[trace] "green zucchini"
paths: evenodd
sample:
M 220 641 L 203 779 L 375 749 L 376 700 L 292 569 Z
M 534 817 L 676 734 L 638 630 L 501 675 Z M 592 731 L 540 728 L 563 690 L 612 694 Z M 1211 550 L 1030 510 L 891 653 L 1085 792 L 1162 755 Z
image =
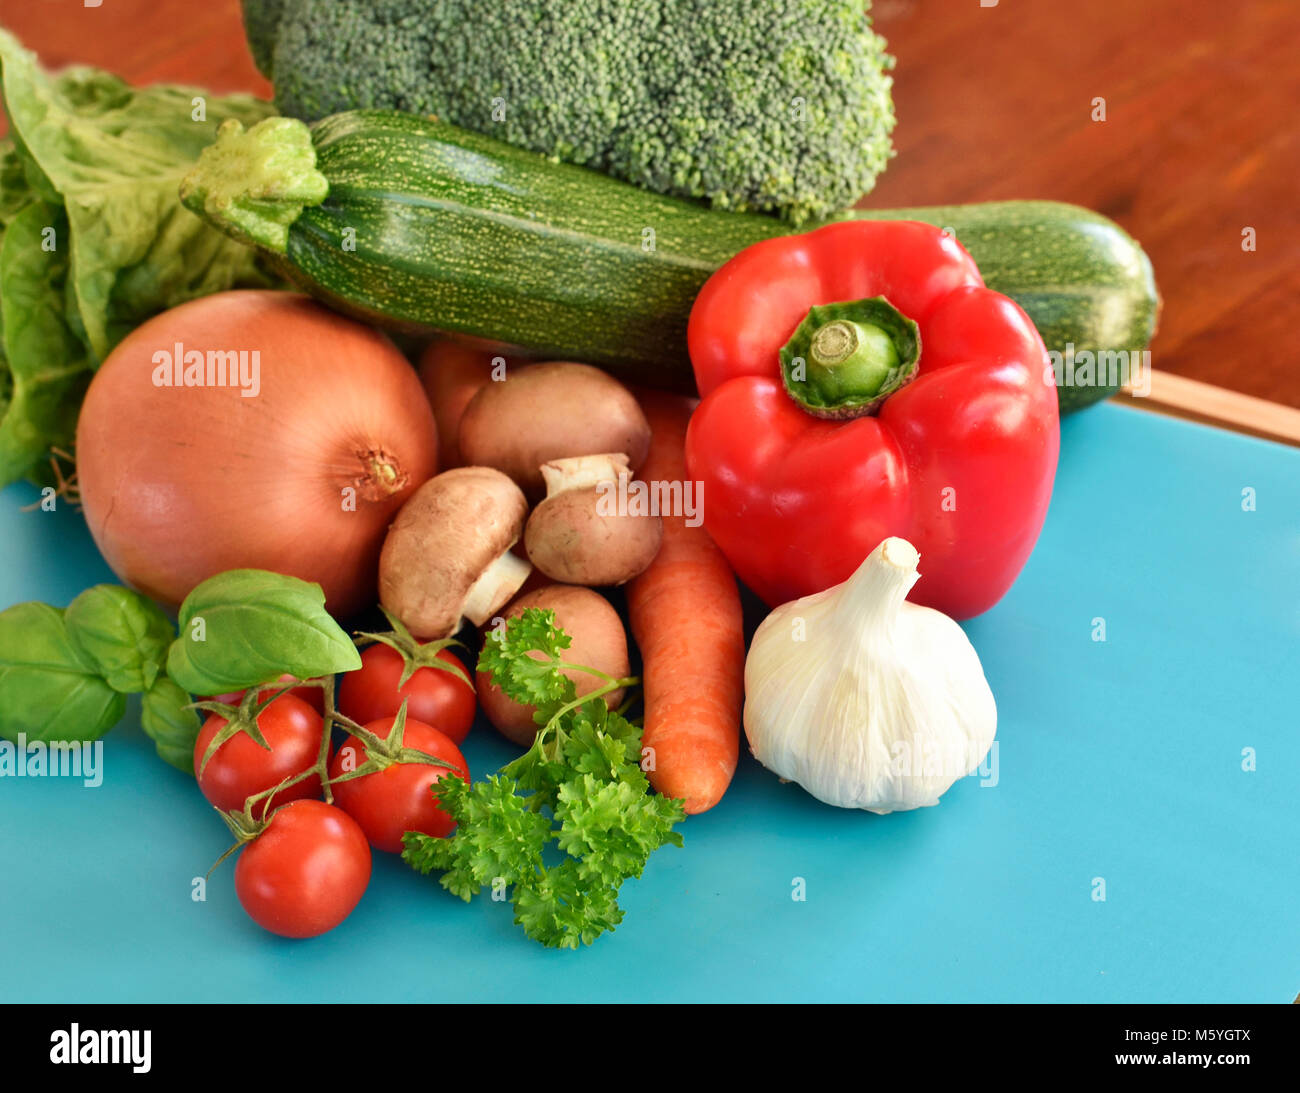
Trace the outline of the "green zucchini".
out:
M 517 345 L 540 357 L 589 361 L 634 382 L 686 392 L 694 388 L 684 335 L 691 304 L 706 278 L 733 254 L 758 241 L 790 232 L 786 224 L 766 216 L 723 212 L 646 191 L 588 169 L 551 162 L 534 153 L 427 118 L 394 112 L 354 111 L 323 119 L 308 131 L 292 119 L 274 119 L 245 133 L 238 125 L 225 128 L 181 189 L 186 204 L 235 236 L 276 254 L 287 278 L 337 309 L 394 329 L 443 331 Z M 1154 331 L 1159 303 L 1150 262 L 1138 244 L 1109 219 L 1073 205 L 1036 201 L 852 212 L 850 217 L 922 220 L 950 229 L 974 257 L 989 286 L 1016 299 L 1034 320 L 1050 350 L 1142 350 Z M 1108 396 L 1115 387 L 1060 388 L 1063 412 Z

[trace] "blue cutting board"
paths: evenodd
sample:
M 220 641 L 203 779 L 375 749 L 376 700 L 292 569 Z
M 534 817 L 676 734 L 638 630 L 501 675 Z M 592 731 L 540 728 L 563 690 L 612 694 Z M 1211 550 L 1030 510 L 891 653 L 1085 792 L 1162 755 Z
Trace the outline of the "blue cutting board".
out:
M 1066 419 L 1055 497 L 1038 547 L 1017 584 L 999 606 L 967 626 L 1000 705 L 996 777 L 963 779 L 936 808 L 882 817 L 824 806 L 745 759 L 723 804 L 685 824 L 686 847 L 656 853 L 642 879 L 624 886 L 625 924 L 582 952 L 545 951 L 522 936 L 505 904 L 463 904 L 394 859 L 378 855 L 368 895 L 340 929 L 307 943 L 277 939 L 250 923 L 235 901 L 230 862 L 214 874 L 204 903 L 191 900 L 191 884 L 227 846 L 228 836 L 188 779 L 156 759 L 132 712 L 106 739 L 104 784 L 93 790 L 69 779 L 0 779 L 0 991 L 3 1001 L 346 1000 L 501 1000 L 1248 1001 L 1291 1002 L 1300 982 L 1300 451 L 1118 407 L 1106 406 Z M 86 585 L 111 578 L 75 513 L 20 513 L 35 491 L 19 486 L 0 495 L 0 606 L 32 598 L 63 605 Z M 487 773 L 512 753 L 481 724 L 464 748 L 475 773 Z M 1242 509 L 1245 489 L 1254 490 L 1255 511 Z M 1107 640 L 1092 640 L 1102 618 Z

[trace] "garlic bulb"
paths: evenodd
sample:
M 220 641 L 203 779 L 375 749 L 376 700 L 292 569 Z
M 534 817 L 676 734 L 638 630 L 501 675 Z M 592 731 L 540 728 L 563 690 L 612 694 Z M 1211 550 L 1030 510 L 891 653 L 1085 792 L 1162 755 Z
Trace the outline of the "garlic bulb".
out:
M 831 805 L 883 813 L 934 805 L 955 781 L 980 767 L 996 733 L 996 704 L 975 651 L 957 622 L 935 610 L 905 601 L 918 576 L 918 551 L 904 539 L 890 537 L 880 544 L 845 583 L 776 608 L 756 631 L 746 660 L 744 726 L 753 754 L 764 766 Z

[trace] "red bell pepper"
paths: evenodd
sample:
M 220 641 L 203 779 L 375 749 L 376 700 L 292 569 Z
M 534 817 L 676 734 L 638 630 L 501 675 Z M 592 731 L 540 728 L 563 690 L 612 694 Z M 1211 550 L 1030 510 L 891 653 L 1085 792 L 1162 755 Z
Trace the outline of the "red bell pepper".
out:
M 706 282 L 689 316 L 689 350 L 702 400 L 689 426 L 686 450 L 688 473 L 703 484 L 703 523 L 743 581 L 772 606 L 845 581 L 884 537 L 901 535 L 919 548 L 923 575 L 912 598 L 959 619 L 976 615 L 995 604 L 1015 580 L 1036 542 L 1050 499 L 1060 442 L 1056 390 L 1044 381 L 1046 350 L 1033 323 L 1011 299 L 985 288 L 976 264 L 953 237 L 919 222 L 855 221 L 761 242 L 729 260 Z

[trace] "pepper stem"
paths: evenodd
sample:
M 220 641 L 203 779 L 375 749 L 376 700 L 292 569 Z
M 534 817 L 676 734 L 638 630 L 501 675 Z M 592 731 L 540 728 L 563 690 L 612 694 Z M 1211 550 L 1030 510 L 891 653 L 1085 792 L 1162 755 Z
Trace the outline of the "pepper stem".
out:
M 859 393 L 873 395 L 878 394 L 888 378 L 891 369 L 897 368 L 899 361 L 898 351 L 888 333 L 879 326 L 838 319 L 818 327 L 811 341 L 809 353 L 809 368 L 819 373 L 816 378 L 819 389 L 835 400 Z
M 904 316 L 882 297 L 812 307 L 780 354 L 783 379 L 787 392 L 807 413 L 826 418 L 849 418 L 876 412 L 886 398 L 914 378 L 919 364 L 920 342 L 918 325 Z

